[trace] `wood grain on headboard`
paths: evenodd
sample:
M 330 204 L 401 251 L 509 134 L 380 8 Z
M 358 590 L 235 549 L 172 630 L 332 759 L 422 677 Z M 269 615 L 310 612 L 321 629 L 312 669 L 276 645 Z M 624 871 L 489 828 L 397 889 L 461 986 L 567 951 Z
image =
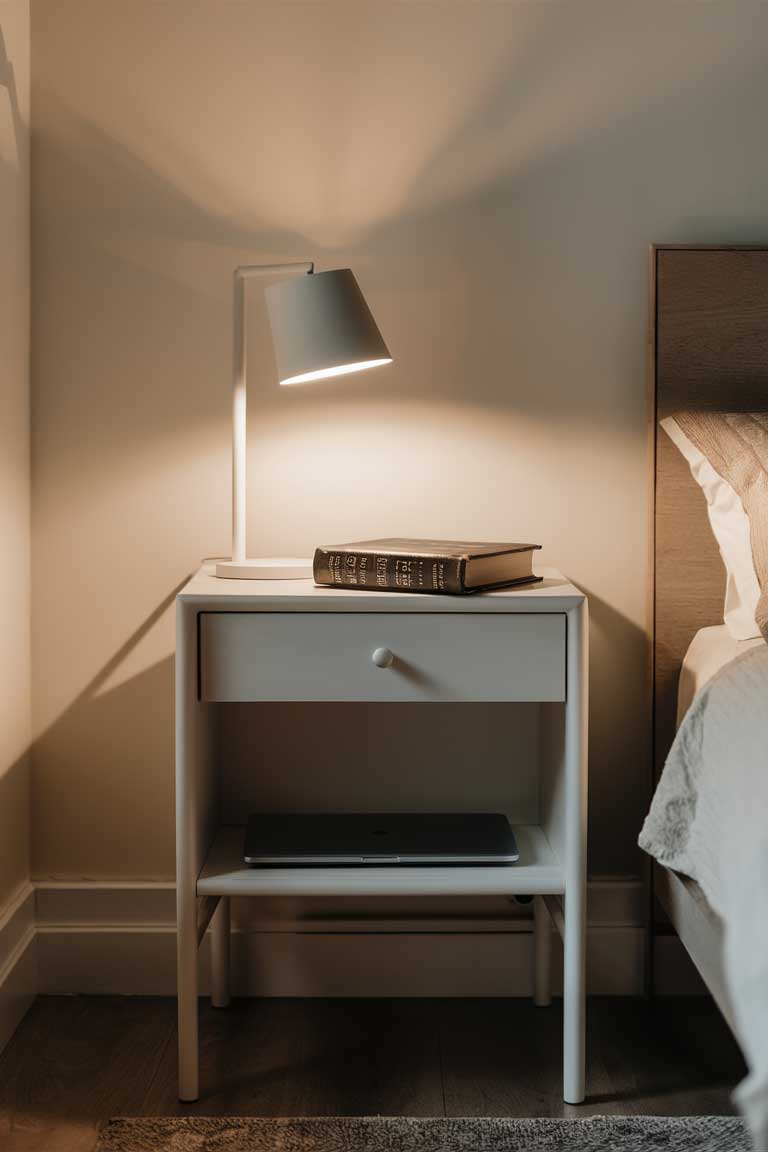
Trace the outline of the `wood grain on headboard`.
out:
M 761 410 L 768 408 L 768 247 L 703 247 L 655 246 L 651 254 L 651 437 L 654 489 L 652 559 L 652 650 L 655 768 L 657 777 L 674 734 L 678 675 L 684 654 L 697 629 L 722 622 L 725 574 L 708 522 L 704 497 L 690 475 L 686 462 L 657 423 L 680 409 Z

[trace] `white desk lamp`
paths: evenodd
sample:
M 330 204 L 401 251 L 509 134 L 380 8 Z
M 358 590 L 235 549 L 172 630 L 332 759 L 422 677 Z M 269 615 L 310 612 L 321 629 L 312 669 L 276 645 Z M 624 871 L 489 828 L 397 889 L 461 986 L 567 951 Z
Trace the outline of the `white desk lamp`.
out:
M 245 280 L 250 277 L 289 275 L 297 277 L 268 286 L 266 295 L 280 384 L 289 385 L 350 373 L 388 363 L 392 359 L 350 268 L 314 273 L 313 263 L 238 267 L 234 274 L 234 364 L 233 387 L 232 560 L 217 562 L 216 576 L 239 579 L 287 579 L 312 577 L 312 563 L 306 559 L 246 559 L 246 371 Z

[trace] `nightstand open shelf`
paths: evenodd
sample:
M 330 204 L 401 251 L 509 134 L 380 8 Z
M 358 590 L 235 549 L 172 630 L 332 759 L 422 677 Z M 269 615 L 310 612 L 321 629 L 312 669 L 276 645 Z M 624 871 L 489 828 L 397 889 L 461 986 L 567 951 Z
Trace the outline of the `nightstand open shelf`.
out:
M 566 1102 L 581 1103 L 585 1092 L 585 988 L 588 627 L 586 597 L 557 572 L 545 569 L 543 582 L 465 597 L 318 588 L 309 581 L 217 580 L 208 564 L 188 583 L 177 598 L 176 711 L 177 933 L 178 947 L 179 1095 L 184 1102 L 199 1098 L 198 1036 L 199 944 L 210 924 L 212 1003 L 223 1008 L 230 1000 L 230 902 L 232 897 L 363 897 L 373 902 L 379 897 L 532 896 L 534 1002 L 549 1003 L 549 944 L 553 920 L 564 943 L 563 1092 Z M 222 752 L 218 724 L 223 708 L 287 703 L 380 705 L 435 704 L 462 707 L 473 702 L 523 708 L 536 755 L 514 767 L 515 731 L 507 718 L 495 751 L 494 810 L 508 812 L 522 856 L 510 866 L 298 868 L 252 868 L 243 864 L 243 826 L 224 823 L 241 815 L 222 810 Z M 467 777 L 455 794 L 464 810 L 479 810 L 478 781 L 487 765 L 467 758 Z M 386 724 L 388 709 L 383 706 L 376 718 Z M 372 658 L 381 650 L 390 656 L 385 663 Z M 315 784 L 323 771 L 315 766 Z
M 371 896 L 544 895 L 561 894 L 564 890 L 564 874 L 553 853 L 542 829 L 536 826 L 515 826 L 515 832 L 521 861 L 508 866 L 450 867 L 410 867 L 260 868 L 246 866 L 242 861 L 243 827 L 220 827 L 209 852 L 197 883 L 198 896 Z

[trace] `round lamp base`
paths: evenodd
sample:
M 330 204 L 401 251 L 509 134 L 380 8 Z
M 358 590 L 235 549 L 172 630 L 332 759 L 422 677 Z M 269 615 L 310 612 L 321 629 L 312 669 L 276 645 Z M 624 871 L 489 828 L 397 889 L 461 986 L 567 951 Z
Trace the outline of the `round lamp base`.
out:
M 313 579 L 313 563 L 307 559 L 285 558 L 265 558 L 252 560 L 234 561 L 220 561 L 216 563 L 215 575 L 220 578 L 236 579 L 274 580 Z

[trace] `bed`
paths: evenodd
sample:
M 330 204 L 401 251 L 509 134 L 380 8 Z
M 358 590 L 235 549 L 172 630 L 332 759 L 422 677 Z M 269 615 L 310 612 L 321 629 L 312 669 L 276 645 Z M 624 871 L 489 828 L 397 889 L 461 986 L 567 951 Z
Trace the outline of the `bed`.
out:
M 706 502 L 683 457 L 658 423 L 679 410 L 761 412 L 768 410 L 768 248 L 657 246 L 651 252 L 650 422 L 652 473 L 650 624 L 653 713 L 653 800 L 640 843 L 654 857 L 652 889 L 744 1049 L 751 1071 L 738 1095 L 759 1147 L 768 1147 L 768 902 L 759 879 L 768 887 L 768 809 L 768 646 L 762 638 L 734 640 L 722 623 L 726 575 L 707 517 Z M 721 851 L 716 835 L 721 829 L 737 846 L 726 854 Z M 681 780 L 693 795 L 681 816 Z M 686 832 L 682 839 L 670 831 L 670 812 Z
M 698 693 L 723 669 L 744 652 L 759 647 L 764 643 L 761 638 L 738 640 L 733 638 L 724 623 L 700 629 L 695 633 L 683 659 L 679 675 L 677 695 L 676 731 L 680 725 Z

